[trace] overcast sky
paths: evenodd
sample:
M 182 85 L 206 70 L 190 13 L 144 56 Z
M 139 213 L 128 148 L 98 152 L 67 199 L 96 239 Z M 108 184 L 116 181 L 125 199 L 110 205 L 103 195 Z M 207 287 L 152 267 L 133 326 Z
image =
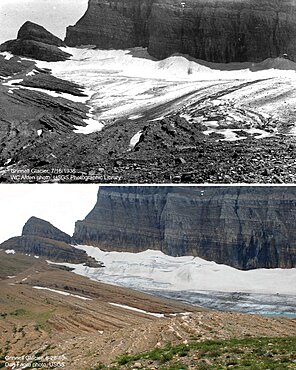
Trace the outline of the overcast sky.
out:
M 0 44 L 7 40 L 16 38 L 17 33 L 22 24 L 28 20 L 39 24 L 60 38 L 64 39 L 65 35 L 66 27 L 70 25 L 74 25 L 83 15 L 87 8 L 88 0 L 0 0 Z
M 75 221 L 83 219 L 91 211 L 95 204 L 97 197 L 98 185 L 90 184 L 73 185 L 53 184 L 21 184 L 10 185 L 2 184 L 0 187 L 0 243 L 11 237 L 21 235 L 23 225 L 32 215 L 46 220 L 63 231 L 71 235 L 73 234 Z

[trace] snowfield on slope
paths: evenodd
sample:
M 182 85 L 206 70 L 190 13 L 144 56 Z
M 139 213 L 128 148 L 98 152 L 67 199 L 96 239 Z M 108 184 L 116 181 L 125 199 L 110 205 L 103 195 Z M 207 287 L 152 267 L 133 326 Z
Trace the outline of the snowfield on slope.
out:
M 73 268 L 75 273 L 90 278 L 90 279 L 141 290 L 197 291 L 207 291 L 238 292 L 268 294 L 279 294 L 296 295 L 296 269 L 260 269 L 245 271 L 240 270 L 224 265 L 213 262 L 207 261 L 197 257 L 186 256 L 182 257 L 174 257 L 168 256 L 159 251 L 149 250 L 139 253 L 117 252 L 105 252 L 96 247 L 77 245 L 73 247 L 86 251 L 87 254 L 99 261 L 104 263 L 105 268 L 92 268 L 79 264 L 75 264 L 63 263 L 63 265 Z
M 286 93 L 285 88 L 278 86 L 278 80 L 285 80 L 291 84 L 296 80 L 296 63 L 283 58 L 269 59 L 260 63 L 235 63 L 223 64 L 211 63 L 187 58 L 181 55 L 175 55 L 160 61 L 156 61 L 147 53 L 146 49 L 138 48 L 127 50 L 105 50 L 81 48 L 60 48 L 73 55 L 71 59 L 63 62 L 44 62 L 38 61 L 37 65 L 42 68 L 50 68 L 55 76 L 81 85 L 91 92 L 87 103 L 92 109 L 92 120 L 89 128 L 78 132 L 86 134 L 97 131 L 99 126 L 94 125 L 94 121 L 98 121 L 103 125 L 113 120 L 139 116 L 149 121 L 174 111 L 182 106 L 182 100 L 177 105 L 176 100 L 204 90 L 209 95 L 218 90 L 237 85 L 242 81 L 269 80 L 268 86 L 276 86 L 277 94 Z M 255 99 L 257 86 L 254 86 L 251 95 L 248 88 L 243 89 L 241 94 L 247 99 Z M 144 114 L 160 106 L 159 115 Z M 244 101 L 235 95 L 230 97 L 226 94 L 222 99 L 236 99 Z M 269 114 L 270 103 L 266 108 L 262 102 L 264 111 Z M 294 99 L 294 94 L 290 91 L 289 99 Z M 162 107 L 171 102 L 171 106 Z M 264 89 L 266 94 L 268 90 Z

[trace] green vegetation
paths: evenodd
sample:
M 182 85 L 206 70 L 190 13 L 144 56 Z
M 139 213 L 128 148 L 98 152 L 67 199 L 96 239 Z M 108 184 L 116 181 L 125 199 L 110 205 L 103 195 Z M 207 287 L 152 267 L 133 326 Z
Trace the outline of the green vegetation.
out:
M 257 370 L 264 369 L 275 370 L 296 369 L 296 337 L 272 338 L 248 338 L 242 339 L 238 339 L 198 342 L 195 341 L 190 343 L 173 346 L 169 344 L 162 348 L 156 348 L 151 351 L 134 355 L 123 355 L 117 358 L 114 364 L 116 368 L 133 368 L 134 362 L 141 362 L 143 370 L 158 364 L 160 370 L 187 370 L 189 365 L 201 370 L 206 369 L 220 370 L 229 368 L 236 369 L 244 369 Z M 108 369 L 101 365 L 97 369 Z
M 14 311 L 9 314 L 11 315 L 18 316 L 22 316 L 26 315 L 27 311 L 26 310 L 22 308 L 19 308 Z
M 34 326 L 36 331 L 40 331 L 42 330 L 50 332 L 50 328 L 47 322 L 52 316 L 53 312 L 54 313 L 55 309 L 43 311 L 39 311 L 37 312 L 32 310 L 32 311 L 26 308 L 17 308 L 8 315 L 13 316 L 18 319 L 18 318 L 28 320 L 35 322 Z

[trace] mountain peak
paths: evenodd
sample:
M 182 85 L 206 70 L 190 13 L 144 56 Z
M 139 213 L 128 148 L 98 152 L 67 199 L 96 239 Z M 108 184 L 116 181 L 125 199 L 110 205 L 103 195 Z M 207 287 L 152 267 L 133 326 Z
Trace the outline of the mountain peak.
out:
M 30 21 L 26 21 L 21 27 L 18 32 L 17 38 L 19 39 L 26 40 L 33 40 L 39 42 L 40 42 L 51 45 L 60 46 L 65 46 L 65 45 L 62 40 L 57 37 L 47 30 L 42 26 L 37 24 Z
M 32 216 L 26 223 L 23 228 L 22 232 L 22 236 L 36 236 L 43 237 L 51 239 L 58 241 L 62 241 L 66 243 L 71 243 L 71 237 L 67 234 L 57 228 L 47 221 L 41 219 L 34 216 Z
M 12 54 L 31 58 L 40 60 L 51 61 L 63 61 L 68 59 L 72 55 L 59 49 L 60 46 L 65 46 L 64 42 L 41 26 L 28 20 L 21 27 L 18 32 L 17 39 L 15 40 L 10 40 L 0 45 L 0 52 L 7 51 L 12 53 Z

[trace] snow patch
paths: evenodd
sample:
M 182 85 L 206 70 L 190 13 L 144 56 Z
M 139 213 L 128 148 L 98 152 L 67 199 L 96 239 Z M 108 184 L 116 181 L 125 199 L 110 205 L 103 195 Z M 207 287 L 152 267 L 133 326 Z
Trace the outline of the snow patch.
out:
M 142 135 L 142 131 L 139 131 L 131 138 L 130 143 L 130 147 L 133 148 L 135 147 L 138 142 L 139 142 Z
M 223 135 L 224 137 L 225 138 L 221 139 L 216 140 L 225 141 L 235 141 L 242 140 L 247 138 L 247 136 L 238 135 L 236 132 L 242 132 L 248 135 L 248 134 L 254 136 L 255 139 L 259 139 L 274 136 L 274 133 L 271 133 L 260 129 L 252 128 L 246 129 L 248 128 L 234 129 L 217 129 L 214 127 L 218 127 L 218 122 L 217 125 L 214 121 L 212 122 L 204 122 L 204 124 L 208 126 L 210 130 L 203 131 L 203 134 L 207 135 L 207 136 L 214 133 Z
M 8 158 L 4 164 L 5 166 L 9 164 L 12 160 L 12 158 L 9 158 L 9 160 Z
M 14 84 L 18 84 L 22 82 L 24 80 L 22 79 L 12 79 L 10 80 L 6 81 L 8 82 L 3 83 L 4 86 L 8 86 L 10 87 L 16 85 Z
M 14 55 L 10 53 L 5 51 L 6 52 L 1 52 L 0 55 L 4 56 L 5 58 L 5 60 L 9 60 L 14 57 Z
M 114 306 L 130 310 L 137 312 L 142 313 L 156 317 L 161 318 L 162 318 L 166 315 L 159 313 L 155 313 L 149 312 L 144 310 L 129 306 L 120 304 L 112 303 L 109 302 L 109 304 Z
M 38 70 L 37 72 L 34 68 L 33 70 L 26 74 L 26 76 L 35 76 L 33 75 L 38 74 Z
M 102 122 L 97 120 L 93 118 L 87 118 L 89 119 L 84 119 L 84 122 L 87 123 L 87 126 L 74 126 L 75 128 L 74 132 L 78 134 L 88 134 L 101 131 L 104 126 Z
M 77 295 L 70 293 L 54 289 L 52 289 L 44 287 L 37 286 L 33 286 L 34 289 L 45 290 L 53 292 L 66 296 L 70 296 L 84 300 L 93 300 L 90 298 L 85 297 L 78 295 Z
M 25 86 L 20 85 L 19 88 L 29 90 L 43 93 L 56 98 L 62 98 L 73 101 L 73 102 L 84 103 L 89 99 L 89 96 L 78 96 L 67 93 L 53 91 L 40 88 Z M 16 81 L 20 82 L 23 80 L 14 80 L 13 82 L 15 83 Z M 11 82 L 11 81 L 3 85 L 11 86 L 7 84 Z
M 144 116 L 141 114 L 135 114 L 137 115 L 132 115 L 127 118 L 130 120 L 135 120 L 140 118 Z

